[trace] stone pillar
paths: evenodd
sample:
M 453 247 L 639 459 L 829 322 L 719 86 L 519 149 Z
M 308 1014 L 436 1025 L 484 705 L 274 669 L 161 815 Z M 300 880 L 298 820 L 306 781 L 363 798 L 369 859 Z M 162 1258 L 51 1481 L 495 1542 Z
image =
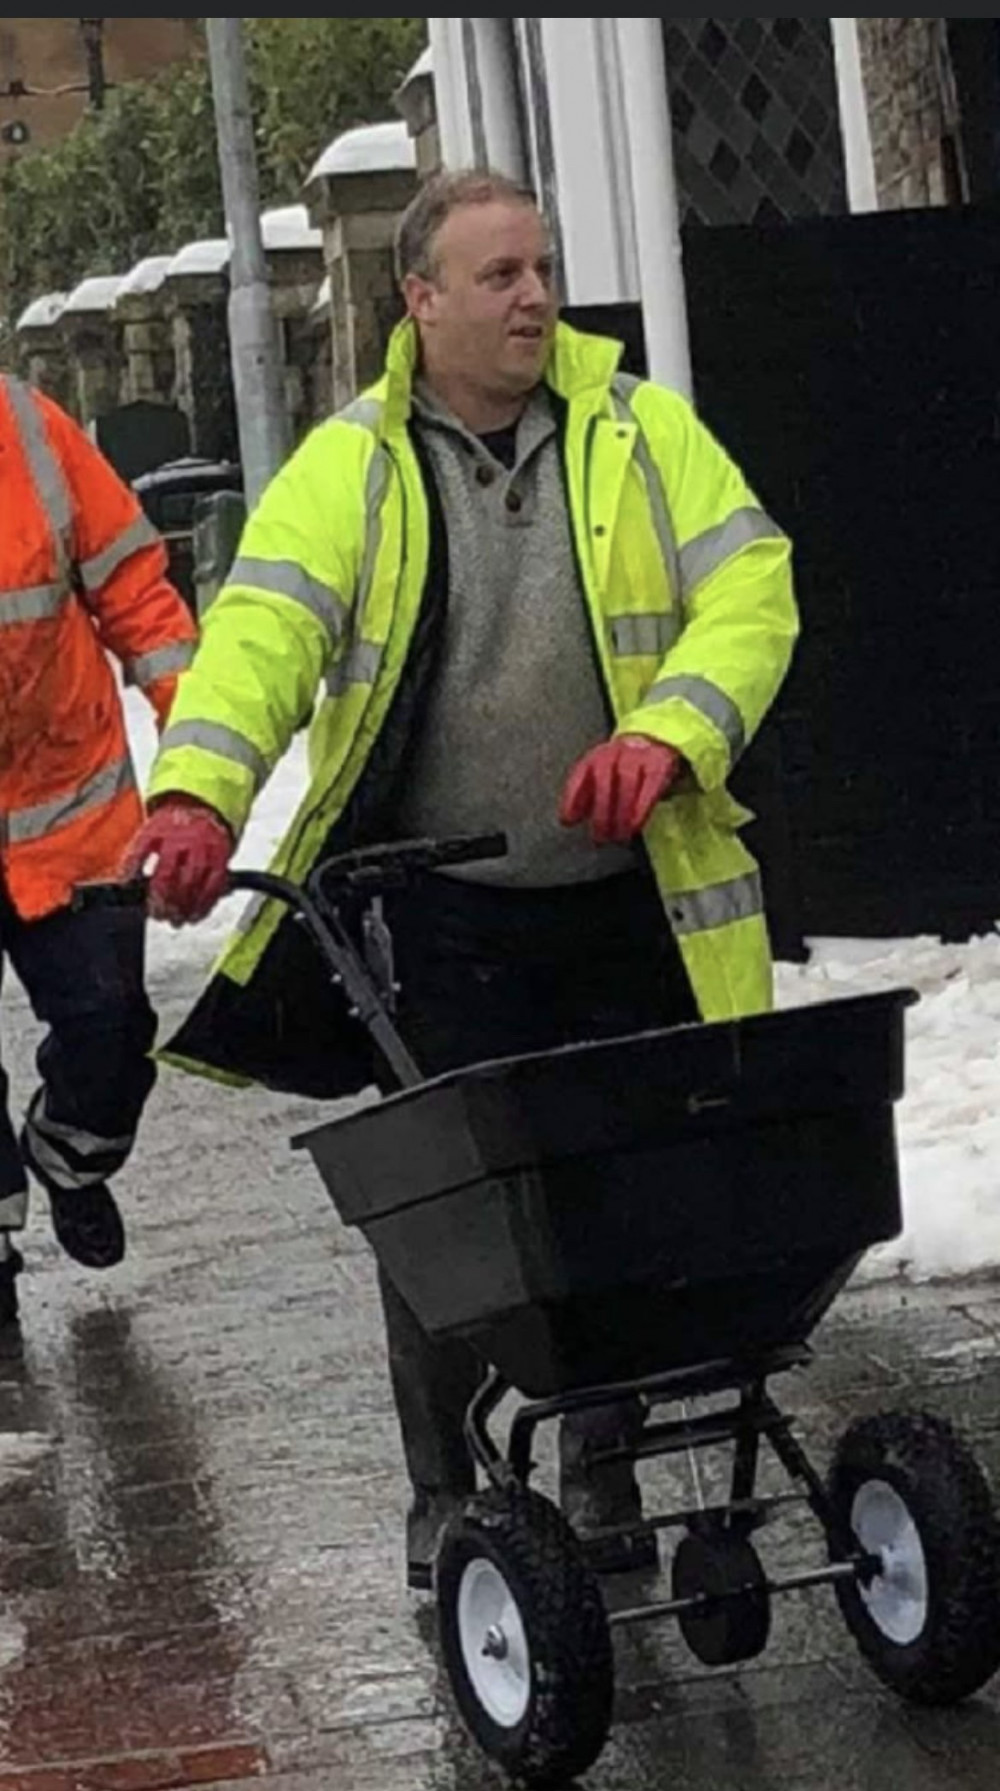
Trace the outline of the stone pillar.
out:
M 262 214 L 264 242 L 271 282 L 272 302 L 281 337 L 286 404 L 295 443 L 301 440 L 312 424 L 318 408 L 314 389 L 316 349 L 314 314 L 324 275 L 324 252 L 322 232 L 310 225 L 306 208 L 299 205 Z
M 334 412 L 332 355 L 333 347 L 331 320 L 331 285 L 328 277 L 322 285 L 308 321 L 308 336 L 311 373 L 312 423 L 319 423 Z
M 143 401 L 166 404 L 173 404 L 176 373 L 172 329 L 166 306 L 165 280 L 171 257 L 154 257 L 139 264 L 123 283 L 115 304 L 115 314 L 122 327 L 124 357 L 123 402 Z
M 59 329 L 59 323 L 66 301 L 66 294 L 47 294 L 28 306 L 16 326 L 20 368 L 29 383 L 72 412 L 75 401 L 75 381 L 67 358 L 66 347 Z
M 363 213 L 337 218 L 326 238 L 331 287 L 332 354 L 331 368 L 334 409 L 339 409 L 380 376 L 390 334 L 404 312 L 396 284 L 393 255 L 396 214 Z
M 958 105 L 945 19 L 858 19 L 857 23 L 880 207 L 887 209 L 961 204 L 967 195 Z
M 60 318 L 58 327 L 71 372 L 70 398 L 72 411 L 85 427 L 120 404 L 122 396 L 124 360 L 122 328 L 112 310 L 121 282 L 121 277 L 94 277 L 83 282 L 70 296 Z
M 229 248 L 225 238 L 189 245 L 172 259 L 164 281 L 164 313 L 170 326 L 174 371 L 173 401 L 188 417 L 193 453 L 206 459 L 238 461 L 239 455 L 227 322 Z
M 391 331 L 403 313 L 392 263 L 396 223 L 416 189 L 415 154 L 403 124 L 364 127 L 336 141 L 320 160 L 307 186 L 307 199 L 312 217 L 323 231 L 326 264 L 331 286 L 332 402 L 338 410 L 378 377 Z
M 395 104 L 405 122 L 415 150 L 417 175 L 421 181 L 439 171 L 442 165 L 441 141 L 437 113 L 432 54 L 429 48 L 423 53 L 395 95 Z

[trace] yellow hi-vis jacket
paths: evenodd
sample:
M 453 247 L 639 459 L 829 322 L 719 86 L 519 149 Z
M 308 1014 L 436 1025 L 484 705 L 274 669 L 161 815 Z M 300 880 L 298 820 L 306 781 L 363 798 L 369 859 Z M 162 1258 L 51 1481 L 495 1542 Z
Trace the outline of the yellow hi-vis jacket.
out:
M 740 473 L 681 396 L 621 373 L 619 344 L 559 327 L 547 375 L 561 414 L 566 484 L 585 604 L 617 731 L 646 734 L 678 750 L 692 771 L 685 785 L 654 811 L 644 841 L 703 1018 L 714 1020 L 766 1011 L 772 1000 L 772 969 L 758 868 L 738 836 L 747 817 L 727 792 L 727 777 L 775 697 L 788 668 L 798 626 L 787 538 L 765 514 Z M 150 799 L 180 791 L 212 805 L 240 835 L 260 789 L 323 690 L 310 735 L 311 785 L 271 868 L 300 882 L 330 852 L 376 841 L 433 665 L 446 603 L 446 524 L 427 463 L 409 426 L 417 347 L 413 325 L 403 324 L 392 338 L 383 379 L 343 412 L 316 428 L 268 488 L 248 524 L 227 585 L 207 614 L 195 662 L 184 675 L 150 780 Z M 371 1059 L 358 1028 L 324 978 L 302 932 L 271 902 L 254 905 L 220 960 L 209 988 L 163 1057 L 223 1078 L 322 1096 L 342 1095 L 371 1081 Z

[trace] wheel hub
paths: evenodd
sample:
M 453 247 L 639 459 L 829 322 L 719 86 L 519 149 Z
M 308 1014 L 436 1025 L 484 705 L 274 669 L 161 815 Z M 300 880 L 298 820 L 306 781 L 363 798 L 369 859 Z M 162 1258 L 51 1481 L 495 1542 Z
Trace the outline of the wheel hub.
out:
M 868 1481 L 857 1490 L 852 1511 L 852 1528 L 864 1551 L 880 1565 L 870 1583 L 859 1585 L 860 1595 L 874 1623 L 888 1640 L 904 1648 L 913 1645 L 923 1633 L 929 1617 L 929 1575 L 923 1544 L 914 1519 L 900 1494 L 885 1481 Z
M 467 1564 L 461 1581 L 458 1600 L 458 1632 L 465 1667 L 473 1692 L 492 1721 L 501 1729 L 514 1730 L 524 1721 L 531 1703 L 532 1678 L 527 1637 L 517 1601 L 506 1579 L 494 1563 L 482 1557 Z
M 500 1662 L 506 1661 L 509 1657 L 510 1650 L 506 1635 L 500 1626 L 494 1626 L 487 1633 L 483 1647 L 483 1654 L 485 1658 Z

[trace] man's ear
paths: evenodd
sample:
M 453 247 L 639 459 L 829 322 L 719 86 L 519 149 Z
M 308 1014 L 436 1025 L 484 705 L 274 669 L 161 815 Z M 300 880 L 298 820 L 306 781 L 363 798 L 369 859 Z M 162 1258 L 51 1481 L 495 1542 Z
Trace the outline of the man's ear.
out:
M 408 314 L 419 323 L 426 324 L 433 322 L 436 308 L 437 291 L 432 282 L 415 273 L 410 273 L 404 280 L 402 290 Z

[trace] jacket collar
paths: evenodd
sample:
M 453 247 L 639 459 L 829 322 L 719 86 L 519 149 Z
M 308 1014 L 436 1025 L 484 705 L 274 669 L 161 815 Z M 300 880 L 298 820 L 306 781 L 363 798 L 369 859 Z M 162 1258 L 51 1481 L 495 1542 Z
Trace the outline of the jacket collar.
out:
M 552 351 L 544 376 L 546 383 L 559 397 L 568 402 L 588 396 L 603 395 L 608 389 L 619 367 L 623 352 L 622 345 L 612 339 L 583 333 L 561 322 L 557 327 Z M 414 384 L 418 360 L 418 337 L 414 323 L 407 319 L 394 330 L 387 352 L 383 387 L 385 398 L 383 432 L 390 433 L 405 426 L 411 416 Z

